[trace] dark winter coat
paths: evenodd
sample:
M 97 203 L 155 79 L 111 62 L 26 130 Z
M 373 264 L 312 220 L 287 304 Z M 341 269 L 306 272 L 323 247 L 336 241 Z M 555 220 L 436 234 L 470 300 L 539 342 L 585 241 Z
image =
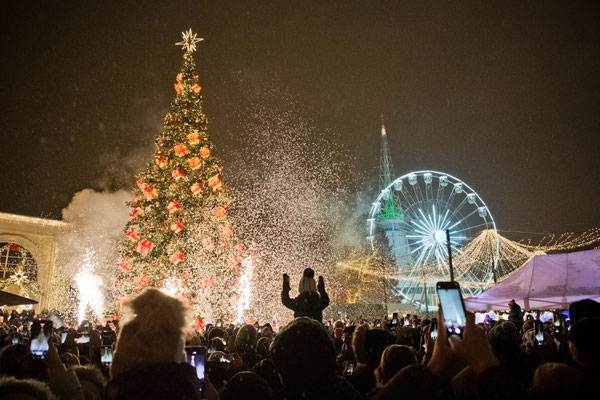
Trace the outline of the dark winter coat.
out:
M 201 395 L 199 388 L 201 383 L 197 377 L 195 368 L 186 363 L 166 363 L 151 365 L 127 371 L 120 374 L 108 382 L 106 387 L 104 400 L 154 400 L 172 399 L 183 400 L 201 400 Z
M 290 298 L 289 293 L 291 289 L 288 285 L 284 285 L 281 295 L 282 304 L 286 307 L 294 311 L 294 318 L 301 317 L 308 317 L 316 320 L 322 323 L 322 310 L 328 306 L 330 301 L 328 295 L 325 290 L 324 286 L 318 285 L 318 292 L 305 292 L 300 294 L 295 298 Z

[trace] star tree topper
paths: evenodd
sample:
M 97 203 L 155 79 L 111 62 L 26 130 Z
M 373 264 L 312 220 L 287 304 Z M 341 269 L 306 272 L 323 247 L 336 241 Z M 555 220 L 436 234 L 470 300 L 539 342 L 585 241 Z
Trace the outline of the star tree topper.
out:
M 183 41 L 176 43 L 176 45 L 181 45 L 183 49 L 184 49 L 189 52 L 192 52 L 196 50 L 196 43 L 200 42 L 201 41 L 205 39 L 203 38 L 197 38 L 197 34 L 193 33 L 191 29 L 190 29 L 186 32 L 182 32 Z

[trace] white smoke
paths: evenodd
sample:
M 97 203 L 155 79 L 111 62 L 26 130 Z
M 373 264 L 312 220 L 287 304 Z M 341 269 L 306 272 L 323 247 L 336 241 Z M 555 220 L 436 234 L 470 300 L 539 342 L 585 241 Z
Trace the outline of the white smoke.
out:
M 128 209 L 125 203 L 132 197 L 129 192 L 122 190 L 115 192 L 98 192 L 91 189 L 85 189 L 75 194 L 70 204 L 62 210 L 63 220 L 71 225 L 70 229 L 59 237 L 58 244 L 58 264 L 62 269 L 65 277 L 75 282 L 80 294 L 80 302 L 86 302 L 99 318 L 106 307 L 104 296 L 98 295 L 114 285 L 117 247 L 128 219 Z M 85 308 L 85 305 L 78 304 L 72 306 Z

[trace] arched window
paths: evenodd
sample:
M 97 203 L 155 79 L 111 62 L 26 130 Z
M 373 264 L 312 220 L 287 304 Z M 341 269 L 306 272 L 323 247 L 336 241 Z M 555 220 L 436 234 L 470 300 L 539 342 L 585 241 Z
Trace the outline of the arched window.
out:
M 14 284 L 22 286 L 28 283 L 33 283 L 37 281 L 37 265 L 34 258 L 28 250 L 19 244 L 5 242 L 0 244 L 0 281 L 3 286 Z

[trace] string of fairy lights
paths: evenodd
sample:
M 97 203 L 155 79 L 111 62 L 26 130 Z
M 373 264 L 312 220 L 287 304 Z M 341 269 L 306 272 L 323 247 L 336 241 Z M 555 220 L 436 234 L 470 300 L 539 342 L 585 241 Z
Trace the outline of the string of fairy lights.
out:
M 600 228 L 593 228 L 584 232 L 571 232 L 557 235 L 553 234 L 545 235 L 536 245 L 532 239 L 517 242 L 509 239 L 492 230 L 484 230 L 473 240 L 461 248 L 461 252 L 453 255 L 453 263 L 456 280 L 460 282 L 461 286 L 484 290 L 505 279 L 524 265 L 534 256 L 552 253 L 568 252 L 586 248 L 600 249 Z M 353 270 L 361 276 L 365 276 L 402 281 L 415 280 L 415 275 L 390 265 L 376 268 L 368 265 L 370 263 L 356 263 L 342 262 L 337 265 L 344 270 Z M 420 271 L 419 282 L 434 284 L 441 280 L 447 280 L 449 276 L 440 273 L 440 269 L 437 261 L 425 264 L 414 266 L 410 269 Z M 474 272 L 483 269 L 474 267 L 482 265 L 494 265 L 495 281 Z M 498 246 L 498 256 L 493 249 Z

